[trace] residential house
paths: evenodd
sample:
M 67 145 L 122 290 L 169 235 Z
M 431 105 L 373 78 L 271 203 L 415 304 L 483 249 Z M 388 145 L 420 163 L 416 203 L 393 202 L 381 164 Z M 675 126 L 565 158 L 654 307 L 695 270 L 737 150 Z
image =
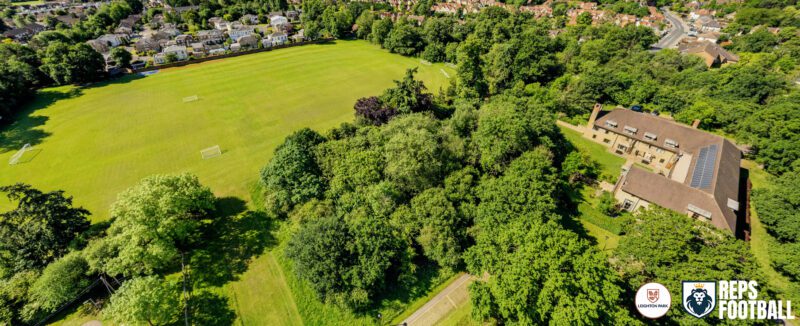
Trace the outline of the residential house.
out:
M 258 16 L 250 14 L 246 14 L 241 17 L 240 20 L 243 24 L 258 24 L 259 22 Z
M 287 34 L 283 32 L 277 31 L 278 32 L 274 32 L 268 36 L 273 46 L 278 45 L 285 44 L 288 40 Z
M 277 29 L 281 29 L 283 25 L 285 25 L 289 23 L 289 21 L 287 17 L 279 15 L 273 15 L 275 16 L 270 16 L 270 24 L 273 28 Z
M 225 42 L 225 37 L 224 33 L 220 30 L 202 30 L 197 32 L 196 39 L 203 42 L 207 44 L 217 44 Z
M 153 51 L 157 52 L 161 50 L 161 45 L 158 39 L 151 38 L 142 38 L 134 44 L 134 49 L 139 53 L 144 53 L 148 52 Z
M 697 35 L 697 40 L 700 41 L 707 41 L 713 43 L 718 43 L 721 34 L 717 32 L 705 32 Z
M 156 54 L 153 58 L 156 64 L 161 64 L 168 63 L 170 57 L 174 57 L 174 59 L 178 61 L 187 59 L 188 55 L 187 48 L 184 46 L 173 45 L 175 46 L 170 46 L 165 48 L 161 53 Z
M 245 27 L 244 27 L 236 29 L 232 29 L 228 31 L 228 35 L 231 40 L 235 42 L 237 42 L 239 38 L 249 35 L 253 33 L 253 28 L 249 26 Z
M 182 34 L 182 31 L 173 25 L 171 24 L 164 24 L 158 31 L 167 35 L 171 38 L 177 37 L 177 36 Z
M 614 196 L 625 210 L 632 211 L 652 205 L 658 205 L 708 223 L 720 229 L 727 230 L 738 236 L 745 236 L 748 228 L 746 215 L 747 201 L 747 191 L 743 191 L 740 170 L 741 151 L 730 141 L 720 136 L 696 129 L 698 121 L 691 127 L 657 116 L 625 109 L 606 111 L 598 104 L 593 109 L 584 136 L 606 147 L 612 152 L 644 166 L 631 166 L 625 169 L 614 188 Z
M 694 27 L 698 30 L 705 32 L 720 32 L 723 27 L 720 23 L 716 21 L 713 17 L 709 16 L 700 16 L 694 23 Z
M 692 20 L 696 20 L 703 16 L 712 16 L 717 12 L 706 9 L 699 9 L 693 11 L 689 13 L 688 17 Z
M 709 41 L 690 41 L 688 42 L 683 42 L 678 44 L 678 50 L 682 53 L 700 56 L 705 62 L 708 67 L 717 66 L 738 62 L 739 58 L 738 56 L 729 52 L 717 44 Z
M 258 44 L 258 38 L 255 34 L 251 34 L 249 35 L 243 36 L 238 39 L 237 42 L 243 49 L 249 49 L 256 48 Z
M 69 27 L 71 27 L 82 19 L 82 18 L 75 14 L 63 14 L 65 15 L 60 15 L 55 17 L 56 20 L 61 23 Z
M 107 53 L 110 49 L 107 43 L 96 39 L 94 39 L 86 42 L 89 46 L 93 48 L 96 52 L 101 53 Z
M 272 47 L 272 40 L 269 38 L 263 38 L 261 41 L 263 47 L 266 48 Z
M 305 41 L 304 30 L 305 29 L 301 29 L 295 34 L 291 36 L 293 42 L 301 42 Z
M 290 21 L 297 21 L 299 18 L 299 12 L 295 10 L 288 10 L 290 11 L 286 11 L 285 15 L 289 20 Z
M 228 29 L 228 25 L 229 23 L 223 19 L 218 17 L 213 17 L 208 19 L 208 21 L 210 25 L 212 25 L 215 29 L 220 30 L 226 30 Z
M 207 45 L 203 42 L 194 42 L 196 43 L 191 43 L 189 46 L 189 54 L 194 57 L 202 57 L 206 55 L 208 50 Z
M 193 36 L 188 34 L 181 34 L 183 35 L 179 35 L 174 39 L 177 45 L 188 46 L 195 41 Z
M 241 46 L 238 42 L 236 43 L 232 43 L 230 46 L 230 50 L 234 52 L 241 50 Z
M 17 41 L 26 41 L 32 37 L 40 32 L 45 30 L 45 27 L 39 24 L 35 23 L 31 23 L 19 28 L 14 28 L 4 32 L 2 35 L 9 38 L 13 39 Z
M 106 43 L 111 48 L 119 46 L 127 42 L 129 40 L 128 39 L 127 35 L 123 34 L 105 34 L 97 38 L 98 41 Z
M 437 3 L 432 6 L 431 10 L 436 13 L 446 14 L 453 15 L 458 13 L 461 9 L 461 5 L 455 3 L 443 2 L 441 3 Z M 522 10 L 522 6 L 520 9 Z
M 227 49 L 221 44 L 217 44 L 213 45 L 208 45 L 207 47 L 207 51 L 209 56 L 218 55 L 224 54 L 225 53 Z
M 525 12 L 533 14 L 535 18 L 551 17 L 553 12 L 550 5 L 553 1 L 549 1 L 543 4 L 532 6 L 520 6 L 520 12 Z

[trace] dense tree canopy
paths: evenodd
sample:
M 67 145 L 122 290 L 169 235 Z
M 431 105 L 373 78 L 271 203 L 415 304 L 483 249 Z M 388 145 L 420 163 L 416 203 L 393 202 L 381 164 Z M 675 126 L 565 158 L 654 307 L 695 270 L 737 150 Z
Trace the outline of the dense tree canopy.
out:
M 660 208 L 653 208 L 636 215 L 635 220 L 627 226 L 612 259 L 613 264 L 631 290 L 651 281 L 657 281 L 671 289 L 679 289 L 682 281 L 687 279 L 687 275 L 691 275 L 692 279 L 707 280 L 757 280 L 760 285 L 758 289 L 761 295 L 768 296 L 769 290 L 768 285 L 760 274 L 758 266 L 746 243 L 736 239 L 726 232 L 702 222 L 685 218 L 687 216 Z M 695 318 L 677 309 L 671 309 L 667 315 L 668 319 L 676 323 L 694 322 Z M 680 306 L 682 297 L 673 295 L 673 306 Z
M 115 219 L 107 231 L 107 236 L 92 242 L 87 249 L 87 259 L 93 270 L 113 275 L 136 276 L 150 274 L 178 264 L 180 251 L 185 249 L 197 239 L 202 221 L 213 208 L 215 198 L 210 189 L 201 185 L 197 177 L 189 174 L 179 175 L 156 175 L 143 179 L 139 183 L 120 194 L 111 211 Z
M 284 142 L 275 149 L 274 157 L 261 173 L 261 179 L 270 195 L 267 204 L 271 210 L 278 212 L 287 212 L 295 205 L 321 195 L 325 188 L 325 182 L 322 177 L 313 152 L 316 145 L 324 141 L 324 137 L 306 127 L 290 135 Z
M 139 278 L 134 278 L 124 283 L 110 299 L 108 306 L 103 311 L 103 315 L 116 322 L 134 325 L 146 325 L 151 326 L 170 325 L 178 321 L 181 311 L 179 295 L 179 289 L 172 283 L 155 276 L 150 276 Z
M 65 197 L 63 191 L 57 191 L 45 193 L 24 184 L 17 184 L 10 186 L 0 187 L 0 191 L 5 193 L 9 200 L 16 203 L 16 207 L 12 210 L 0 214 L 0 278 L 28 269 L 43 267 L 66 253 L 71 242 L 82 232 L 89 228 L 88 211 L 82 208 L 73 207 L 71 197 Z
M 797 186 L 800 181 L 800 172 L 795 170 L 776 178 L 774 187 L 766 189 L 756 189 L 753 194 L 754 205 L 758 211 L 759 217 L 766 227 L 770 234 L 774 236 L 778 242 L 770 246 L 770 255 L 775 268 L 782 271 L 793 280 L 800 280 L 800 259 L 797 254 L 800 249 L 800 193 Z

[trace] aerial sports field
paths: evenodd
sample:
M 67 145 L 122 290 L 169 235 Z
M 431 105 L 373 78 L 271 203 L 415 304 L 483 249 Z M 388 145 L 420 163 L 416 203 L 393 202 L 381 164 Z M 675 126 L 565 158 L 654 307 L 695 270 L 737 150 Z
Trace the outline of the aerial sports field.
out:
M 360 97 L 376 95 L 402 77 L 406 68 L 419 67 L 418 77 L 435 93 L 448 84 L 455 71 L 445 65 L 422 63 L 417 59 L 392 54 L 364 41 L 338 41 L 328 44 L 302 46 L 161 70 L 147 76 L 133 75 L 110 81 L 83 87 L 70 86 L 43 90 L 15 124 L 0 131 L 0 183 L 25 182 L 43 190 L 64 190 L 75 199 L 75 203 L 90 210 L 94 222 L 107 219 L 109 206 L 120 192 L 146 176 L 161 173 L 191 172 L 199 176 L 203 184 L 212 188 L 217 196 L 233 196 L 249 202 L 251 188 L 256 184 L 260 168 L 267 163 L 275 147 L 291 132 L 306 126 L 321 132 L 353 119 L 353 103 Z M 9 159 L 27 143 L 33 145 L 14 166 L 8 164 Z M 221 156 L 203 159 L 200 150 L 219 145 Z

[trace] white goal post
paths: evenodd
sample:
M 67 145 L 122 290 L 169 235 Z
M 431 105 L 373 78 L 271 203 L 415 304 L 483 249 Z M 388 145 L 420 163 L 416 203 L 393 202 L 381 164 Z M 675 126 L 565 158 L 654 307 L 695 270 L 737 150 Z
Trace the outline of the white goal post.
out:
M 25 144 L 25 145 L 10 158 L 9 163 L 10 165 L 14 165 L 18 163 L 20 158 L 28 151 L 32 149 L 32 146 L 28 143 Z
M 220 145 L 215 145 L 215 146 L 204 149 L 200 151 L 201 156 L 203 159 L 207 159 L 219 156 L 222 154 L 221 150 L 219 146 Z
M 197 95 L 193 95 L 193 96 L 184 97 L 183 100 L 184 103 L 191 102 L 199 100 L 199 97 Z

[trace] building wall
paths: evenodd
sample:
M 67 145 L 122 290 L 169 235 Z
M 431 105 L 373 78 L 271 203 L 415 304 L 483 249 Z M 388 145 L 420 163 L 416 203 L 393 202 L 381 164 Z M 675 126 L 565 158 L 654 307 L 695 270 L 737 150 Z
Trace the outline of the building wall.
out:
M 674 162 L 677 158 L 677 154 L 660 148 L 656 146 L 631 138 L 623 134 L 616 133 L 593 125 L 584 136 L 606 147 L 612 152 L 618 155 L 650 167 L 657 173 L 668 175 L 674 164 Z
M 615 198 L 622 208 L 632 212 L 640 208 L 645 208 L 649 207 L 650 203 L 644 200 L 624 191 L 619 187 L 614 195 Z M 626 205 L 626 201 L 629 201 L 630 206 Z

